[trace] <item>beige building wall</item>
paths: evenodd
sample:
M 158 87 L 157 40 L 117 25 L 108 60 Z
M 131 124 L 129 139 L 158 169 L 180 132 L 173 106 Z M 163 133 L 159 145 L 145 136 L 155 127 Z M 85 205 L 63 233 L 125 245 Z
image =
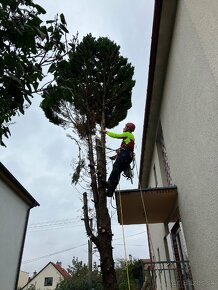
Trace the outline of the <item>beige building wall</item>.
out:
M 21 287 L 21 288 L 25 285 L 27 284 L 29 276 L 29 273 L 22 271 L 20 271 L 19 276 L 18 284 L 18 288 Z
M 29 208 L 27 204 L 21 200 L 19 196 L 16 194 L 0 179 L 0 232 L 1 230 L 0 239 L 0 289 L 14 289 L 16 281 L 20 256 L 22 248 L 22 244 L 25 228 L 26 218 L 27 212 Z
M 217 275 L 218 269 L 218 229 L 217 225 L 218 205 L 218 85 L 218 2 L 214 0 L 209 1 L 181 0 L 178 3 L 177 13 L 165 84 L 164 93 L 160 116 L 166 148 L 167 150 L 173 183 L 178 186 L 178 195 L 179 207 L 185 235 L 193 277 L 196 289 L 217 289 L 218 281 Z

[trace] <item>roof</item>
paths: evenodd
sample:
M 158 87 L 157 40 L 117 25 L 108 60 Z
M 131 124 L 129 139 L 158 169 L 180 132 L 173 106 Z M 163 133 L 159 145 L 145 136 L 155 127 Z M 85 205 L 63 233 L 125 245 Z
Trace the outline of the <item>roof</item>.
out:
M 52 263 L 51 261 L 51 263 L 60 273 L 64 278 L 68 278 L 70 275 L 67 271 L 58 264 Z
M 9 171 L 0 161 L 0 179 L 2 179 L 13 191 L 17 193 L 17 195 L 21 197 L 26 203 L 32 207 L 39 206 L 39 204 L 33 197 L 19 182 Z
M 171 186 L 169 187 L 149 188 L 124 190 L 117 191 L 115 192 L 117 208 L 118 219 L 119 223 L 124 225 L 131 224 L 144 224 L 159 223 L 163 223 L 167 221 L 174 221 L 175 217 L 174 213 L 175 213 L 177 206 L 177 186 Z
M 146 102 L 145 109 L 141 151 L 141 156 L 139 178 L 141 185 L 144 187 L 148 186 L 148 179 L 150 166 L 159 118 L 160 107 L 166 72 L 174 25 L 177 7 L 177 0 L 155 0 L 154 15 L 153 20 L 152 37 L 150 55 L 148 78 Z
M 146 259 L 139 259 L 144 263 L 150 263 L 152 261 L 148 258 Z

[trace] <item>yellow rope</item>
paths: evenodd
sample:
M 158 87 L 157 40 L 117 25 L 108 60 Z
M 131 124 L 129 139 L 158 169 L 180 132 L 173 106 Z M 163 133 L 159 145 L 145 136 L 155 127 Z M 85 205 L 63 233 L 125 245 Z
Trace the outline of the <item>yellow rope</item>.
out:
M 152 253 L 155 259 L 155 254 L 152 240 L 150 234 L 148 219 L 147 212 L 146 210 L 144 201 L 143 196 L 141 185 L 139 181 L 139 176 L 137 164 L 135 161 L 137 174 L 139 189 L 140 189 L 140 193 L 143 207 L 144 214 L 145 216 L 145 220 L 147 225 L 148 233 L 148 237 L 151 243 Z M 152 260 L 152 257 L 151 258 Z
M 122 202 L 121 198 L 120 185 L 119 186 L 119 194 L 120 210 L 121 218 L 122 230 L 124 247 L 125 255 L 126 267 L 127 279 L 128 285 L 128 289 L 131 290 L 129 277 L 129 273 L 127 257 L 126 249 L 126 245 L 124 232 L 123 217 L 123 213 Z M 143 209 L 145 217 L 145 221 L 147 225 L 148 233 L 148 237 L 150 241 L 152 250 L 151 248 L 151 250 L 154 258 L 155 260 L 155 254 L 152 240 L 150 234 L 148 219 L 147 212 L 146 210 L 144 201 L 143 196 L 141 185 L 139 181 L 139 176 L 137 164 L 136 159 L 135 162 L 137 174 L 138 181 L 141 198 L 143 207 Z M 152 257 L 151 258 L 152 260 Z
M 127 279 L 128 285 L 128 289 L 131 290 L 129 276 L 129 272 L 128 265 L 127 256 L 126 247 L 125 238 L 124 231 L 123 218 L 123 214 L 122 203 L 121 199 L 120 186 L 119 187 L 119 197 L 120 205 L 121 219 L 122 229 L 123 239 L 124 245 L 125 257 L 126 267 Z

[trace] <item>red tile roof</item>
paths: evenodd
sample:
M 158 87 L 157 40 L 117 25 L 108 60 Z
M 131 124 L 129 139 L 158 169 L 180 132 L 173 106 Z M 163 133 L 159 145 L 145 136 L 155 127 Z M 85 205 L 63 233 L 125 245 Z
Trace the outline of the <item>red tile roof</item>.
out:
M 70 274 L 63 268 L 59 265 L 51 262 L 51 263 L 60 273 L 64 278 L 66 278 L 70 277 Z

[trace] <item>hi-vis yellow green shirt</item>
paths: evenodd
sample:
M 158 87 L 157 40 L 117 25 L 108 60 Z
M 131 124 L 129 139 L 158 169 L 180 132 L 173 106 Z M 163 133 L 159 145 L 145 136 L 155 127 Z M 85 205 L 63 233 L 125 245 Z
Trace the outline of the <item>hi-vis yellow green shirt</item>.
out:
M 134 135 L 130 132 L 124 132 L 120 134 L 115 133 L 107 131 L 106 130 L 106 134 L 109 136 L 113 138 L 122 139 L 123 139 L 123 140 L 121 144 L 121 148 L 125 148 L 125 149 L 127 148 L 133 150 L 134 150 L 134 146 L 135 140 Z

